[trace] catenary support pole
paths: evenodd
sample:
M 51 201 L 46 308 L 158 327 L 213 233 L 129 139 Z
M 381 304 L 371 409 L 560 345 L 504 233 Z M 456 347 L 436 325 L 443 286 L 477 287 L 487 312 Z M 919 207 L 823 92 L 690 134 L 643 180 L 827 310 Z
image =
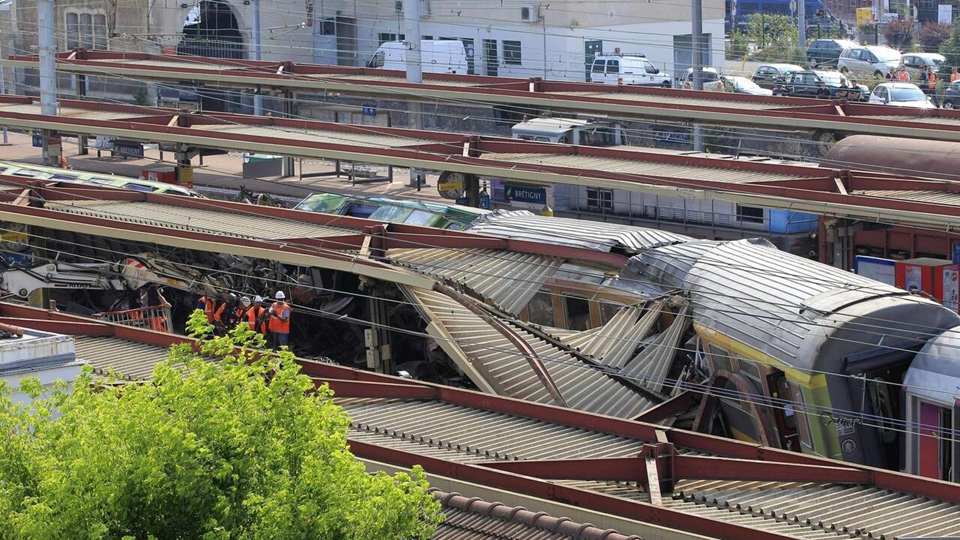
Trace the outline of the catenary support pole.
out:
M 422 41 L 420 27 L 420 0 L 403 0 L 403 10 L 406 48 L 406 82 L 411 83 L 422 83 L 423 79 L 422 70 L 422 54 L 421 47 Z M 407 106 L 409 118 L 408 127 L 416 129 L 423 129 L 423 121 L 419 102 L 409 102 Z M 419 186 L 424 172 L 414 169 L 410 169 L 410 187 Z
M 692 33 L 691 37 L 692 53 L 692 89 L 697 90 L 703 90 L 703 40 L 702 0 L 692 0 Z M 696 151 L 703 151 L 702 137 L 700 125 L 695 123 L 693 126 L 693 149 Z
M 806 29 L 805 6 L 805 0 L 797 0 L 797 6 L 799 38 L 799 46 L 804 49 L 806 49 Z
M 39 65 L 41 108 L 41 115 L 57 116 L 57 87 L 55 65 L 56 44 L 55 33 L 55 4 L 53 0 L 39 0 L 37 6 L 37 19 L 39 38 Z M 57 133 L 47 130 L 43 130 L 41 135 L 43 140 L 43 154 L 44 164 L 50 166 L 59 164 L 59 159 L 61 154 L 60 139 Z
M 258 61 L 261 60 L 261 42 L 260 9 L 260 0 L 252 0 L 253 11 L 251 49 L 252 60 Z M 254 115 L 262 115 L 262 98 L 261 89 L 258 87 L 254 96 L 253 106 L 254 110 Z

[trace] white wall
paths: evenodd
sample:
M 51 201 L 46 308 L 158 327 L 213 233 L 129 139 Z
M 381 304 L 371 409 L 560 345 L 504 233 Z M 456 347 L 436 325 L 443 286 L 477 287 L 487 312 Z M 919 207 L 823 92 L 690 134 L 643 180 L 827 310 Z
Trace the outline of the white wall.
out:
M 539 24 L 511 25 L 476 25 L 440 23 L 423 20 L 421 24 L 421 34 L 438 39 L 442 37 L 470 38 L 474 40 L 475 53 L 474 60 L 476 74 L 486 74 L 483 40 L 496 40 L 498 49 L 498 75 L 506 77 L 543 77 L 549 80 L 585 81 L 585 41 L 602 40 L 604 52 L 613 53 L 618 46 L 623 53 L 644 53 L 659 69 L 674 74 L 674 36 L 689 35 L 691 28 L 690 22 L 675 21 L 596 28 L 543 27 Z M 359 24 L 358 47 L 361 58 L 365 61 L 371 57 L 379 44 L 378 37 L 380 33 L 397 34 L 398 25 L 396 20 L 361 20 Z M 712 34 L 711 53 L 714 66 L 723 68 L 724 26 L 722 20 L 704 21 L 704 32 Z M 521 66 L 506 65 L 503 55 L 503 40 L 521 41 Z

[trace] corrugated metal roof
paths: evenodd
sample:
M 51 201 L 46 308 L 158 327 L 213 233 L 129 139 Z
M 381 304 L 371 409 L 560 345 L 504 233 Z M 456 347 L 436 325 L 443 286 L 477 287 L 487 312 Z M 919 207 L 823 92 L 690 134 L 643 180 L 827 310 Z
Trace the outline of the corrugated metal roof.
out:
M 522 507 L 513 507 L 504 505 L 498 502 L 487 502 L 476 497 L 468 497 L 455 493 L 446 493 L 433 489 L 433 494 L 443 505 L 445 520 L 439 526 L 432 540 L 638 540 L 642 539 L 637 536 L 624 536 L 611 529 L 603 530 L 588 524 L 577 523 L 566 518 L 550 516 L 544 512 L 532 511 Z
M 545 385 L 537 376 L 525 355 L 489 323 L 448 297 L 437 292 L 410 288 L 411 294 L 428 314 L 430 319 L 444 329 L 452 340 L 438 340 L 438 344 L 454 359 L 465 357 L 471 366 L 464 366 L 464 372 L 473 367 L 498 394 L 541 403 L 556 404 Z M 585 363 L 569 353 L 519 328 L 515 328 L 515 333 L 534 350 L 570 408 L 618 417 L 632 418 L 653 404 L 651 400 Z
M 951 191 L 915 190 L 863 190 L 851 192 L 852 194 L 909 201 L 920 202 L 953 206 L 960 206 L 960 193 Z
M 717 247 L 722 242 L 714 241 L 692 241 L 685 243 L 649 250 L 631 258 L 621 272 L 621 276 L 636 280 L 649 281 L 661 286 L 665 290 L 683 289 L 687 275 L 692 267 L 703 254 Z
M 87 200 L 68 201 L 48 202 L 46 208 L 58 211 L 174 229 L 201 231 L 220 235 L 271 240 L 294 238 L 322 238 L 356 234 L 355 230 L 250 214 L 182 207 L 146 202 Z
M 655 177 L 670 178 L 680 180 L 693 180 L 731 184 L 748 184 L 752 183 L 794 180 L 802 177 L 795 175 L 750 171 L 717 167 L 684 165 L 669 163 L 661 163 L 639 159 L 633 160 L 570 154 L 524 153 L 484 153 L 481 158 L 501 162 L 573 168 L 583 170 L 588 177 L 590 171 L 594 171 Z
M 168 354 L 168 348 L 125 340 L 113 337 L 99 336 L 75 336 L 74 340 L 78 359 L 89 363 L 98 375 L 105 375 L 111 370 L 119 377 L 134 380 L 144 380 L 150 378 L 156 365 L 166 359 Z
M 133 59 L 94 59 L 83 61 L 92 63 L 105 64 L 110 66 L 125 67 L 129 66 L 136 67 L 171 68 L 185 68 L 209 71 L 240 70 L 244 70 L 245 66 L 235 65 L 230 65 L 229 63 L 215 64 L 207 62 L 196 62 L 190 61 L 189 57 L 184 56 L 181 60 L 176 61 Z
M 641 451 L 644 441 L 523 417 L 432 401 L 388 399 L 344 398 L 335 400 L 350 414 L 352 428 L 348 438 L 388 446 L 400 443 L 409 451 L 421 453 L 428 449 L 436 450 L 435 456 L 452 461 L 469 463 L 494 460 L 543 459 L 568 459 L 598 457 L 634 457 Z
M 623 367 L 654 328 L 663 307 L 662 302 L 652 302 L 650 306 L 629 306 L 621 308 L 605 325 L 573 335 L 562 340 L 566 344 L 579 349 L 582 353 L 592 356 L 599 362 L 607 366 L 619 369 Z
M 505 211 L 501 210 L 482 216 L 475 221 L 469 230 L 475 232 L 503 238 L 512 238 L 536 241 L 557 245 L 586 248 L 601 251 L 620 250 L 635 253 L 648 249 L 693 240 L 689 237 L 660 230 L 617 224 L 555 217 L 539 216 L 527 211 Z
M 431 139 L 421 139 L 391 135 L 378 135 L 379 128 L 371 128 L 368 133 L 358 133 L 342 131 L 311 129 L 297 129 L 288 127 L 272 126 L 258 126 L 223 124 L 202 124 L 194 126 L 190 129 L 215 132 L 225 132 L 233 134 L 272 138 L 287 137 L 302 141 L 326 144 L 336 144 L 357 145 L 362 147 L 385 148 L 396 148 L 438 143 L 439 141 Z
M 762 516 L 765 520 L 794 524 L 809 530 L 862 538 L 886 539 L 929 536 L 948 537 L 960 534 L 960 505 L 940 500 L 867 486 L 826 484 L 782 484 L 771 487 L 770 483 L 738 481 L 682 481 L 676 486 L 674 500 L 684 500 L 683 510 L 692 504 L 716 508 L 734 515 Z
M 652 106 L 667 104 L 694 106 L 706 106 L 726 108 L 734 108 L 744 110 L 758 110 L 789 109 L 790 107 L 780 103 L 761 103 L 750 101 L 738 101 L 734 103 L 729 100 L 723 99 L 724 94 L 720 93 L 716 99 L 705 98 L 690 96 L 640 94 L 601 92 L 549 92 L 544 95 L 552 95 L 597 98 L 613 101 L 629 101 L 636 105 L 648 104 Z
M 162 114 L 158 111 L 146 109 L 142 112 L 136 113 L 95 109 L 85 109 L 69 107 L 60 107 L 58 110 L 59 116 L 73 118 L 93 120 L 118 120 L 130 118 L 134 118 Z M 40 114 L 40 107 L 39 103 L 32 103 L 30 104 L 20 104 L 0 105 L 0 111 L 9 113 L 26 114 Z
M 386 253 L 386 257 L 402 265 L 426 274 L 456 281 L 465 285 L 485 298 L 491 300 L 504 310 L 515 315 L 521 311 L 547 280 L 552 277 L 561 263 L 562 259 L 527 253 L 490 249 L 391 249 Z

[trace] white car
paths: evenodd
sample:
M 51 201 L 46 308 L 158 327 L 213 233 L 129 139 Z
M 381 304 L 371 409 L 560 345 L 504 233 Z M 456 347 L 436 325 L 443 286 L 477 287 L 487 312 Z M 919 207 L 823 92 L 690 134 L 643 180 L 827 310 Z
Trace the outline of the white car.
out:
M 894 49 L 883 46 L 860 46 L 844 49 L 838 61 L 838 70 L 845 75 L 851 73 L 862 76 L 872 76 L 882 78 L 888 73 L 898 67 L 901 62 L 901 53 Z
M 945 56 L 935 53 L 909 53 L 903 55 L 901 61 L 904 65 L 907 71 L 911 74 L 911 78 L 915 79 L 919 77 L 921 67 L 933 68 L 935 70 L 939 70 L 941 65 L 945 62 Z
M 748 78 L 739 76 L 732 76 L 730 77 L 722 77 L 721 79 L 724 83 L 726 89 L 736 93 L 761 96 L 771 96 L 774 92 L 770 89 L 763 88 Z
M 932 109 L 936 107 L 916 84 L 897 82 L 895 83 L 883 83 L 876 86 L 871 94 L 868 102 L 872 104 L 879 104 L 898 107 L 916 108 L 923 109 Z
M 641 54 L 632 55 L 624 54 L 607 55 L 603 54 L 595 57 L 592 65 L 588 82 L 616 85 L 631 85 L 654 86 L 666 88 L 671 88 L 671 74 L 663 73 Z
M 702 72 L 703 90 L 722 90 L 724 87 L 721 77 L 717 69 L 710 67 L 704 67 Z M 682 89 L 692 89 L 693 79 L 693 68 L 688 68 L 685 73 L 682 85 Z

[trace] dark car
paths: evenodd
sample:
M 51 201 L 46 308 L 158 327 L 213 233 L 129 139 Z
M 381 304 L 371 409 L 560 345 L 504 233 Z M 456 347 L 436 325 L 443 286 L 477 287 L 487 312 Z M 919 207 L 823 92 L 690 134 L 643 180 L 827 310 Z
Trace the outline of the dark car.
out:
M 856 47 L 857 43 L 848 40 L 836 39 L 815 39 L 810 45 L 806 52 L 807 57 L 813 66 L 817 66 L 823 64 L 831 66 L 836 66 L 838 60 L 843 50 L 852 47 Z
M 790 74 L 782 84 L 774 88 L 774 95 L 785 96 L 831 99 L 844 99 L 852 101 L 858 101 L 863 99 L 865 93 L 865 87 L 851 83 L 847 78 L 838 72 L 824 71 L 803 71 Z
M 804 71 L 804 68 L 791 64 L 764 64 L 757 67 L 751 79 L 754 83 L 763 88 L 771 89 L 782 84 L 788 75 L 795 72 Z
M 946 88 L 941 105 L 942 108 L 947 109 L 960 109 L 960 81 L 952 83 Z

